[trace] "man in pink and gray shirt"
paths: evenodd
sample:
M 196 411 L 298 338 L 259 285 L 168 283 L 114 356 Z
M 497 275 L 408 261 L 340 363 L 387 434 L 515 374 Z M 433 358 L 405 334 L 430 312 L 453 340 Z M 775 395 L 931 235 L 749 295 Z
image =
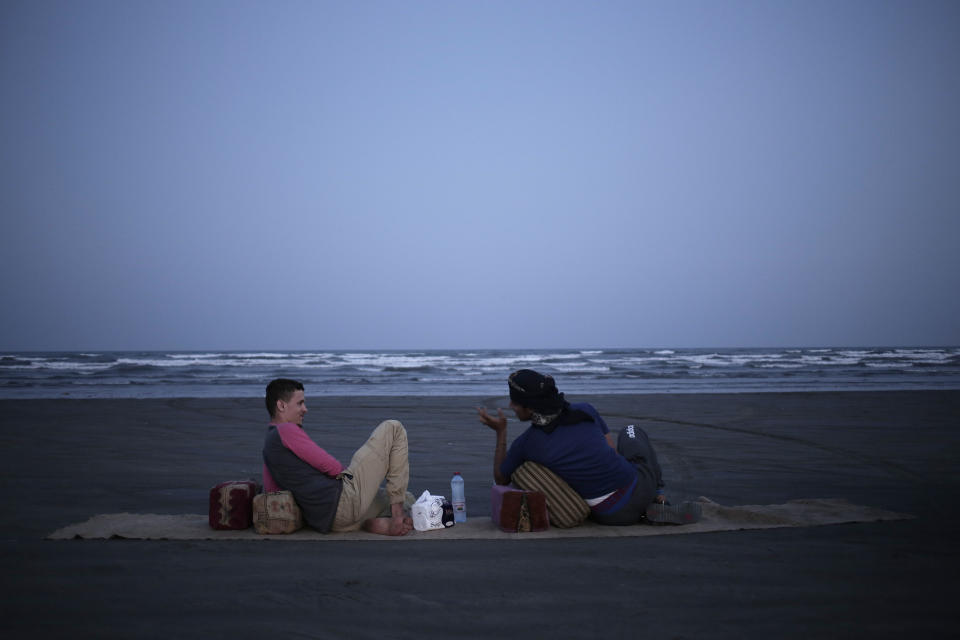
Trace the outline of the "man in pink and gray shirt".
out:
M 266 388 L 266 403 L 271 419 L 265 438 L 263 450 L 263 476 L 264 492 L 289 490 L 300 507 L 306 522 L 313 528 L 325 533 L 351 531 L 361 528 L 371 532 L 386 535 L 404 535 L 412 529 L 412 520 L 404 515 L 404 501 L 409 478 L 407 434 L 399 420 L 383 421 L 354 455 L 347 468 L 312 440 L 302 428 L 303 417 L 307 412 L 303 385 L 297 381 L 286 379 L 275 379 Z M 379 488 L 385 479 L 385 492 Z

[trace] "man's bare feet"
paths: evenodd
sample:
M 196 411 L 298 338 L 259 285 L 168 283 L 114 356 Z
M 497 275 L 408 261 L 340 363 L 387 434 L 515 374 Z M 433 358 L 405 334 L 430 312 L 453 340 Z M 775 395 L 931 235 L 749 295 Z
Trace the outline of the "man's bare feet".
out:
M 390 529 L 390 535 L 405 535 L 413 529 L 413 522 L 411 517 L 404 517 L 398 520 L 394 518 L 391 518 Z
M 365 530 L 375 534 L 393 536 L 401 536 L 406 534 L 413 529 L 413 523 L 411 517 L 403 517 L 399 519 L 392 517 L 380 517 L 366 520 L 363 526 Z

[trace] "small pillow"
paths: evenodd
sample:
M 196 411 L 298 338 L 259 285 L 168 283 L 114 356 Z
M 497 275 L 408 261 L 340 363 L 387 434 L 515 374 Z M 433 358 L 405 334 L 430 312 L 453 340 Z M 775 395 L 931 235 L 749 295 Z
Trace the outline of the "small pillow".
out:
M 237 530 L 249 528 L 252 523 L 252 500 L 257 491 L 257 484 L 251 480 L 235 480 L 221 483 L 210 489 L 209 500 L 209 524 L 213 529 L 222 530 Z
M 565 482 L 561 478 L 545 467 L 535 462 L 527 461 L 517 468 L 511 475 L 511 482 L 522 489 L 541 492 L 545 495 L 550 524 L 562 528 L 569 528 L 581 525 L 590 514 L 590 509 L 586 502 Z
M 258 534 L 283 534 L 292 533 L 303 527 L 302 513 L 289 490 L 259 494 L 253 498 L 253 524 Z
M 510 485 L 493 485 L 491 492 L 491 518 L 502 531 L 514 533 L 535 532 L 547 530 L 549 526 L 549 518 L 545 496 L 542 492 L 522 490 Z

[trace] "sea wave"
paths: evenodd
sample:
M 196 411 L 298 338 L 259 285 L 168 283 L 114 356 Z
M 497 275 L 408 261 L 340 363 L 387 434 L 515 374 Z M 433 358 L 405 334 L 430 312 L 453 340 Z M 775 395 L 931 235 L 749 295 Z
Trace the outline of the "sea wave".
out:
M 3 397 L 78 395 L 93 397 L 138 397 L 190 395 L 260 395 L 265 382 L 275 377 L 291 377 L 304 381 L 313 393 L 344 394 L 429 395 L 439 393 L 503 395 L 508 372 L 527 367 L 553 375 L 562 389 L 574 393 L 620 393 L 728 391 L 889 388 L 960 388 L 960 348 L 845 347 L 801 349 L 603 349 L 391 351 L 276 351 L 222 352 L 209 350 L 193 352 L 0 352 L 0 393 Z

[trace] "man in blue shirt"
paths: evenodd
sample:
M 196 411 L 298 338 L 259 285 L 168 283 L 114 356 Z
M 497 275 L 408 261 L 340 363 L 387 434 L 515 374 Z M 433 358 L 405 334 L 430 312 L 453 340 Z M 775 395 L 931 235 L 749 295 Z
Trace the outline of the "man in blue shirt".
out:
M 496 432 L 494 463 L 494 479 L 499 484 L 509 484 L 511 475 L 522 464 L 530 460 L 546 467 L 568 484 L 590 507 L 592 519 L 602 524 L 617 525 L 634 524 L 643 520 L 680 524 L 699 520 L 700 506 L 695 503 L 683 503 L 677 506 L 669 505 L 663 495 L 662 473 L 653 448 L 645 432 L 634 424 L 624 429 L 616 440 L 594 407 L 586 403 L 569 403 L 558 390 L 552 377 L 524 368 L 509 375 L 510 406 L 519 420 L 532 422 L 531 426 L 515 439 L 508 451 L 506 445 L 506 419 L 501 409 L 494 418 L 483 408 L 477 409 L 481 421 Z

